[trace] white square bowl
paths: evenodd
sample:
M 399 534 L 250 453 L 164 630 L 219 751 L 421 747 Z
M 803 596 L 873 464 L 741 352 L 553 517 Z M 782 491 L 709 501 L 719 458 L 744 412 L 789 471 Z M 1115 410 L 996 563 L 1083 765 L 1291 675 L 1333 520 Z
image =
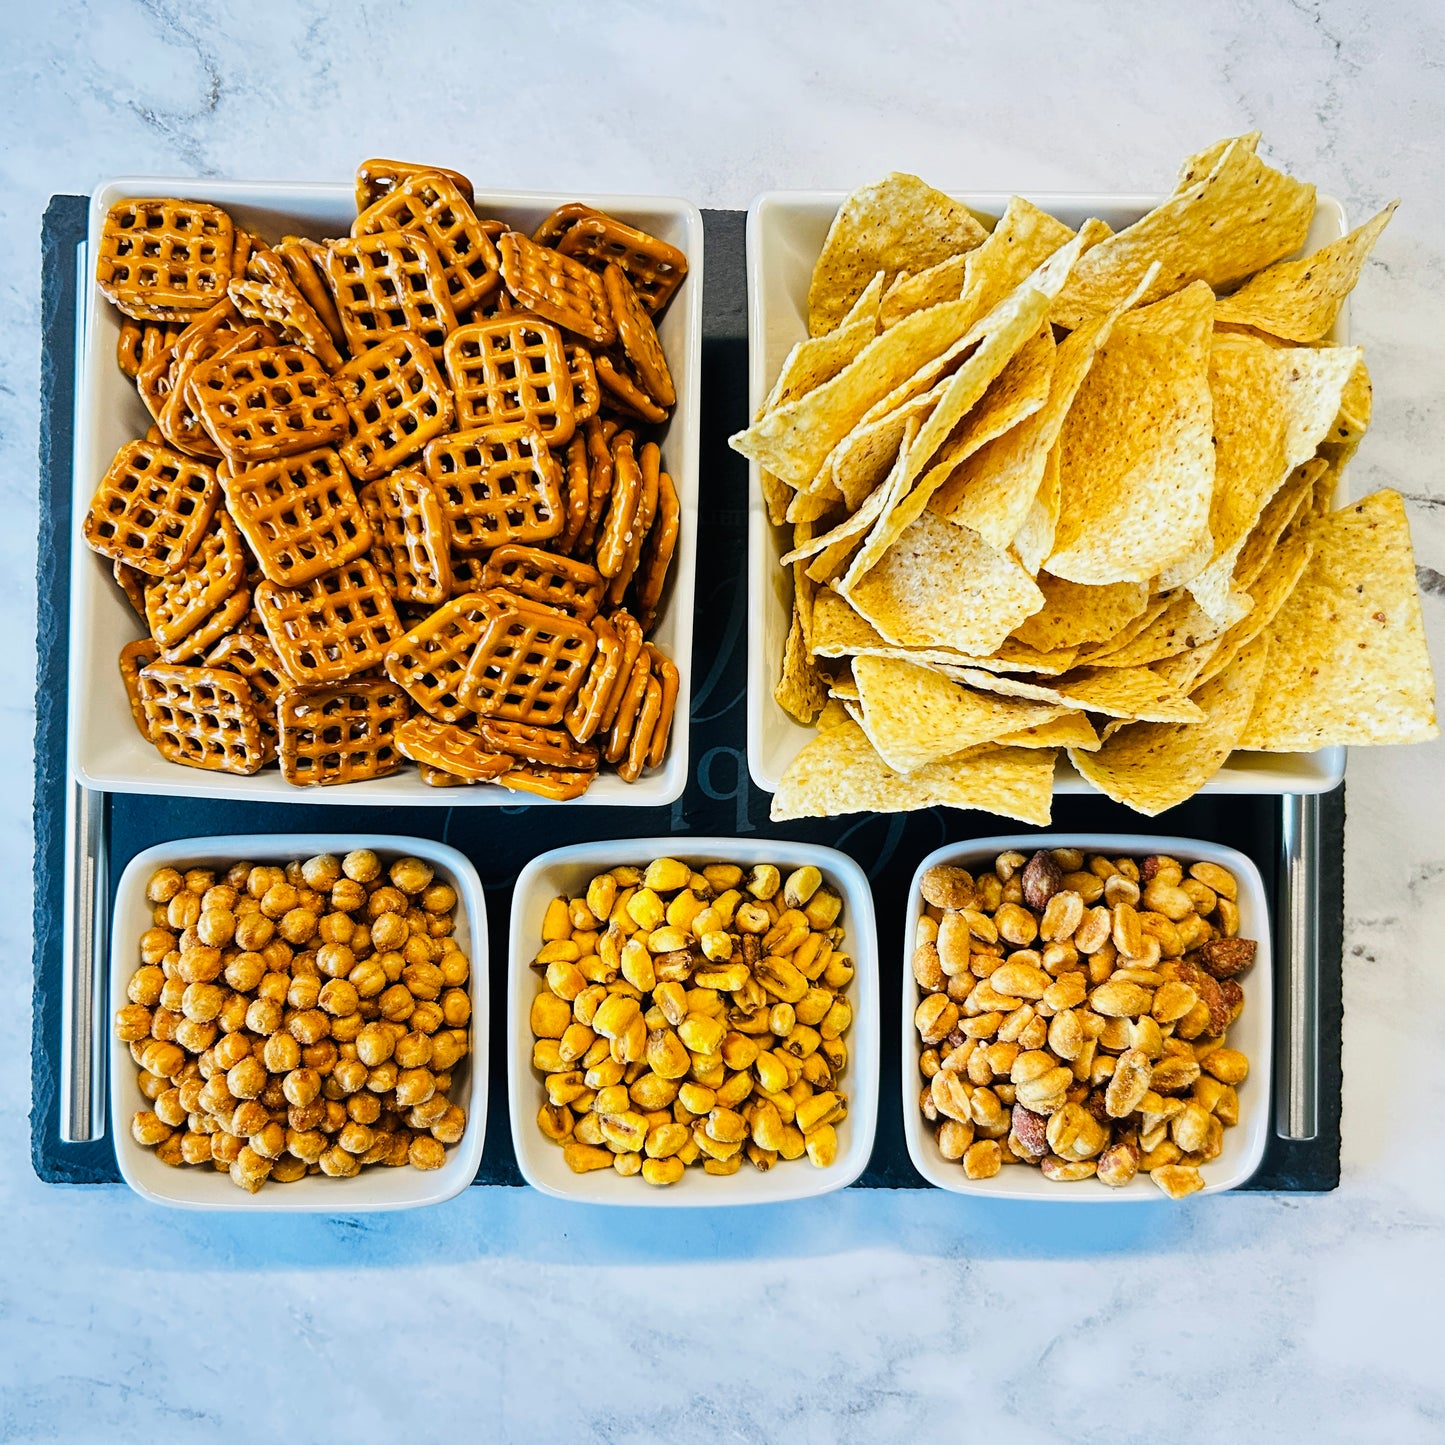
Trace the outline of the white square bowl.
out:
M 435 788 L 423 783 L 414 766 L 383 780 L 305 789 L 288 785 L 274 767 L 246 777 L 168 763 L 135 729 L 116 663 L 120 648 L 142 633 L 137 619 L 111 576 L 111 563 L 85 546 L 78 525 L 117 449 L 145 432 L 151 421 L 134 387 L 118 370 L 114 354 L 122 316 L 98 291 L 92 262 L 85 268 L 81 289 L 86 315 L 79 363 L 71 557 L 68 736 L 70 773 L 88 787 L 117 791 L 293 803 L 459 806 L 657 806 L 675 801 L 684 791 L 688 774 L 698 492 L 704 231 L 699 210 L 684 200 L 660 197 L 522 192 L 477 193 L 476 209 L 531 231 L 557 204 L 582 199 L 677 246 L 688 256 L 689 274 L 657 325 L 678 392 L 676 408 L 660 434 L 665 465 L 677 486 L 682 513 L 678 547 L 654 638 L 679 668 L 680 684 L 668 758 L 632 786 L 605 771 L 581 799 L 561 804 L 495 787 Z M 172 178 L 111 180 L 93 192 L 89 216 L 89 256 L 94 257 L 106 213 L 118 200 L 173 195 L 220 205 L 247 229 L 269 241 L 291 232 L 319 237 L 347 235 L 356 212 L 351 185 L 235 182 Z
M 1273 1003 L 1271 921 L 1263 882 L 1254 861 L 1235 849 L 1201 840 L 1140 834 L 1057 833 L 1002 836 L 943 846 L 923 859 L 913 877 L 905 913 L 901 1066 L 904 1129 L 909 1155 L 916 1169 L 934 1186 L 957 1193 L 1039 1202 L 1094 1203 L 1170 1202 L 1143 1172 L 1128 1185 L 1115 1189 L 1094 1178 L 1068 1183 L 1049 1182 L 1038 1170 L 1021 1164 L 1004 1166 L 996 1177 L 968 1181 L 959 1162 L 946 1160 L 918 1106 L 921 1044 L 912 1018 L 921 996 L 909 965 L 924 903 L 918 886 L 926 870 L 938 864 L 956 864 L 977 873 L 991 867 L 998 854 L 1015 849 L 1028 856 L 1039 849 L 1073 848 L 1114 857 L 1165 853 L 1186 865 L 1206 860 L 1231 870 L 1239 883 L 1240 936 L 1257 940 L 1255 964 L 1240 978 L 1246 999 L 1243 1011 L 1228 1033 L 1228 1044 L 1248 1056 L 1250 1073 L 1239 1087 L 1240 1123 L 1224 1131 L 1223 1151 L 1217 1159 L 1200 1167 L 1206 1186 L 1196 1194 L 1216 1194 L 1240 1186 L 1254 1174 L 1263 1157 L 1270 1126 Z
M 132 1137 L 129 1121 L 137 1110 L 149 1107 L 138 1087 L 138 1069 L 126 1044 L 110 1034 L 109 1084 L 112 1137 L 122 1178 L 138 1194 L 155 1203 L 196 1210 L 348 1214 L 409 1208 L 443 1202 L 470 1186 L 480 1164 L 486 1129 L 488 1020 L 488 929 L 483 889 L 474 866 L 456 849 L 425 839 L 389 835 L 259 834 L 184 839 L 158 844 L 134 856 L 117 885 L 111 930 L 110 1019 L 125 999 L 127 982 L 138 964 L 137 941 L 152 924 L 153 908 L 144 895 L 150 876 L 163 866 L 225 868 L 240 860 L 277 865 L 327 852 L 342 856 L 353 849 L 370 848 L 388 865 L 399 857 L 417 857 L 433 865 L 437 879 L 453 886 L 458 898 L 454 936 L 471 963 L 470 979 L 472 1051 L 455 1068 L 451 1099 L 465 1107 L 468 1117 L 462 1141 L 448 1148 L 444 1167 L 430 1172 L 407 1167 L 371 1166 L 350 1180 L 311 1175 L 287 1185 L 268 1183 L 254 1196 L 237 1188 L 226 1175 L 208 1166 L 168 1167 Z
M 777 1202 L 821 1195 L 851 1184 L 864 1170 L 872 1150 L 877 1116 L 879 1064 L 879 984 L 876 928 L 871 890 L 861 867 L 835 849 L 780 840 L 747 841 L 720 837 L 666 837 L 599 842 L 557 849 L 537 857 L 520 873 L 513 893 L 507 1007 L 509 1114 L 514 1151 L 524 1179 L 542 1192 L 575 1202 L 642 1207 L 713 1207 Z M 781 1161 L 765 1174 L 746 1164 L 735 1176 L 713 1176 L 689 1167 L 677 1184 L 660 1188 L 606 1169 L 578 1176 L 564 1163 L 562 1148 L 541 1134 L 535 1118 L 545 1099 L 540 1075 L 533 1070 L 529 1012 L 540 985 L 530 966 L 541 944 L 541 924 L 548 904 L 556 895 L 578 896 L 597 873 L 626 864 L 642 866 L 663 855 L 701 866 L 714 861 L 748 866 L 769 861 L 785 873 L 812 864 L 843 899 L 844 948 L 855 964 L 855 977 L 846 992 L 855 1016 L 847 1034 L 848 1062 L 839 1082 L 849 1104 L 846 1118 L 837 1126 L 839 1148 L 834 1164 L 819 1170 L 806 1159 Z
M 747 232 L 747 263 L 749 298 L 749 396 L 752 415 L 761 406 L 790 348 L 807 335 L 806 300 L 813 267 L 845 192 L 774 192 L 761 194 L 749 208 Z M 774 793 L 791 760 L 816 733 L 792 720 L 773 699 L 773 688 L 791 620 L 792 582 L 779 560 L 790 548 L 790 531 L 771 525 L 762 497 L 758 464 L 749 462 L 749 626 L 747 748 L 750 774 L 759 788 Z M 1344 777 L 1345 749 L 1333 746 L 1314 753 L 1275 754 L 1236 751 L 1202 790 L 1209 793 L 1316 793 L 1332 790 Z M 1120 231 L 1165 199 L 1148 195 L 1032 193 L 1027 198 L 1071 227 L 1095 216 Z M 1347 233 L 1343 206 L 1332 197 L 1319 195 L 1311 229 L 1301 252 L 1306 254 Z M 954 195 L 974 211 L 993 218 L 1001 214 L 1010 200 L 1008 193 L 958 193 Z M 1060 795 L 1093 792 L 1063 756 L 1057 766 L 1054 787 Z M 1348 343 L 1348 300 L 1330 337 L 1334 344 Z M 1345 500 L 1343 482 L 1336 503 Z

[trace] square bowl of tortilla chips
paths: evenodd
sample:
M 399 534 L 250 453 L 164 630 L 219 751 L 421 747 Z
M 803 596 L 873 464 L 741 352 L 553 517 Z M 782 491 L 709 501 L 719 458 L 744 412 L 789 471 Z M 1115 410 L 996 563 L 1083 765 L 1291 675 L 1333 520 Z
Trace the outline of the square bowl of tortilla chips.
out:
M 732 442 L 751 462 L 748 757 L 753 781 L 774 795 L 774 819 L 952 805 L 1047 824 L 1053 792 L 1101 791 L 1151 817 L 1198 791 L 1320 793 L 1341 781 L 1347 743 L 1421 741 L 1438 733 L 1407 525 L 1398 494 L 1386 491 L 1344 510 L 1342 472 L 1369 422 L 1370 385 L 1359 348 L 1348 346 L 1347 295 L 1394 206 L 1349 233 L 1341 204 L 1265 165 L 1248 135 L 1191 156 L 1169 196 L 946 194 L 899 174 L 853 193 L 793 192 L 760 195 L 748 213 L 751 426 Z

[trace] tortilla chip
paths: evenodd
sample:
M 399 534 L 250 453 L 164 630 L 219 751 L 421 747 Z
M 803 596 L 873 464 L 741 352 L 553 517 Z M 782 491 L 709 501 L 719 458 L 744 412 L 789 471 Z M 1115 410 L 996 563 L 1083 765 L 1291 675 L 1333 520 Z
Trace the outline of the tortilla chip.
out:
M 1218 320 L 1251 326 L 1289 340 L 1305 343 L 1321 340 L 1332 331 L 1344 298 L 1353 290 L 1368 256 L 1399 204 L 1397 199 L 1364 225 L 1298 260 L 1279 262 L 1255 274 L 1231 295 L 1220 300 L 1216 313 Z
M 1164 603 L 1148 624 L 1127 641 L 1108 650 L 1081 657 L 1079 661 L 1106 667 L 1129 667 L 1145 665 L 1176 655 L 1219 636 L 1225 629 L 1224 625 L 1209 616 L 1186 591 L 1157 599 L 1150 609 Z
M 770 522 L 777 527 L 786 523 L 788 507 L 793 495 L 793 489 L 765 469 L 759 469 L 760 488 Z
M 1319 453 L 1338 471 L 1352 458 L 1370 424 L 1373 398 L 1371 379 L 1362 356 L 1347 384 L 1342 398 L 1340 411 L 1328 435 L 1319 448 Z
M 849 364 L 877 334 L 877 322 L 865 316 L 821 336 L 800 341 L 789 352 L 774 384 L 758 415 L 759 419 L 769 412 L 814 390 L 833 378 Z
M 960 339 L 968 331 L 968 303 L 958 302 L 915 314 L 871 341 L 856 358 L 828 382 L 766 414 L 746 430 L 730 438 L 730 446 L 800 489 L 811 483 L 828 454 L 874 404 L 917 373 L 921 366 Z
M 1270 348 L 1243 336 L 1216 336 L 1210 363 L 1210 385 L 1213 401 L 1216 474 L 1209 524 L 1215 559 L 1188 583 L 1192 594 L 1212 618 L 1230 621 L 1229 595 L 1240 550 L 1267 503 L 1296 467 L 1312 457 L 1340 411 L 1342 394 L 1359 361 L 1359 348 Z M 1174 580 L 1166 575 L 1160 585 L 1171 586 Z
M 1050 314 L 1056 323 L 1075 328 L 1089 315 L 1107 312 L 1129 293 L 1152 262 L 1158 261 L 1162 269 L 1143 297 L 1143 305 L 1168 296 L 1201 279 L 1214 289 L 1224 289 L 1298 249 L 1308 232 L 1315 205 L 1315 188 L 1276 171 L 1258 158 L 1246 137 L 1215 148 L 1216 158 L 1210 173 L 1186 185 L 1134 225 L 1093 247 L 1081 258 Z
M 910 773 L 929 763 L 1012 732 L 1047 723 L 1067 709 L 1057 705 L 1034 703 L 971 690 L 952 682 L 935 671 L 906 661 L 874 657 L 857 657 L 853 666 L 862 708 L 862 725 L 878 753 L 894 771 Z
M 1408 523 L 1401 495 L 1388 489 L 1314 522 L 1304 535 L 1315 547 L 1309 565 L 1266 634 L 1272 638 L 1270 686 L 1263 690 L 1239 746 L 1264 751 L 1311 751 L 1324 746 L 1418 742 L 1438 737 L 1432 672 L 1424 634 Z
M 1001 746 L 1048 748 L 1071 748 L 1089 751 L 1098 750 L 1100 740 L 1088 718 L 1082 711 L 1069 711 L 1048 722 L 1021 731 L 1000 736 L 996 741 Z
M 987 811 L 1041 826 L 1049 823 L 1055 752 L 1045 750 L 998 748 L 976 751 L 961 759 L 944 759 L 904 776 L 888 768 L 860 728 L 852 719 L 831 724 L 799 752 L 781 779 L 771 807 L 771 820 L 832 816 L 852 812 L 903 812 L 938 806 Z
M 1082 383 L 1061 432 L 1061 511 L 1055 547 L 1046 564 L 1050 573 L 1078 583 L 1146 582 L 1191 551 L 1208 520 L 1214 469 L 1208 372 L 1213 296 L 1208 286 L 1198 282 L 1178 294 L 1120 318 Z
M 842 702 L 831 697 L 825 703 L 817 719 L 816 726 L 820 734 L 850 723 L 849 716 Z
M 855 190 L 844 202 L 831 225 L 814 269 L 808 295 L 808 328 L 814 337 L 833 329 L 880 270 L 885 291 L 899 271 L 917 272 L 980 244 L 988 233 L 965 207 L 912 175 L 894 172 L 879 182 Z
M 1197 675 L 1196 685 L 1202 685 L 1224 670 L 1244 648 L 1269 627 L 1299 582 L 1313 554 L 1313 546 L 1302 528 L 1281 541 L 1249 589 L 1254 604 L 1246 617 L 1209 645 L 1214 650 Z
M 1149 600 L 1149 589 L 1146 583 L 1118 583 L 1095 587 L 1073 583 L 1041 572 L 1035 579 L 1045 598 L 1043 607 L 1019 626 L 1013 635 L 1020 641 L 1044 651 L 1056 648 L 1103 641 L 1116 635 L 1122 627 L 1145 610 Z
M 1202 721 L 1184 724 L 1136 723 L 1117 730 L 1097 752 L 1070 751 L 1070 760 L 1085 779 L 1109 797 L 1148 816 L 1154 816 L 1192 796 L 1224 765 L 1247 721 L 1264 674 L 1269 642 L 1261 637 L 1240 655 L 1229 670 L 1196 691 L 1195 699 L 1205 715 Z
M 946 647 L 970 655 L 988 655 L 1042 602 L 1042 593 L 1014 559 L 984 543 L 977 534 L 924 512 L 849 590 L 849 601 L 887 640 L 897 645 Z
M 1020 196 L 1012 196 L 1003 215 L 987 238 L 966 255 L 966 280 L 963 295 L 974 302 L 980 316 L 995 307 L 1028 279 L 1033 271 L 1076 236 L 1072 229 Z
M 820 476 L 828 476 L 849 509 L 857 509 L 894 469 L 910 425 L 915 432 L 933 411 L 948 385 L 944 380 L 914 395 L 906 397 L 890 410 L 875 417 L 865 416 L 853 430 L 836 445 L 825 460 Z
M 1009 696 L 1041 702 L 1053 702 L 1067 707 L 1135 720 L 1166 722 L 1197 720 L 1200 715 L 1198 707 L 1145 666 L 1123 669 L 1085 669 L 1045 685 L 969 670 L 963 677 L 971 685 Z
M 929 505 L 934 512 L 960 525 L 971 526 L 998 548 L 1007 547 L 1026 524 L 1031 530 L 1021 557 L 1030 572 L 1035 573 L 1054 540 L 1050 518 L 1057 521 L 1057 507 L 1045 496 L 1037 518 L 1030 511 L 1046 480 L 1051 456 L 1072 404 L 1099 350 L 1126 308 L 1122 307 L 1077 329 L 1056 348 L 1048 400 L 1037 412 L 974 454 Z
M 885 273 L 879 270 L 858 296 L 852 306 L 839 324 L 839 329 L 865 319 L 871 322 L 877 330 L 881 330 L 880 309 L 885 289 Z
M 1206 670 L 1211 664 L 1228 634 L 1223 634 L 1193 648 L 1149 665 L 1150 670 L 1163 680 L 1174 692 L 1187 693 L 1207 679 Z
M 1221 158 L 1231 146 L 1238 146 L 1251 153 L 1256 151 L 1262 132 L 1254 131 L 1235 138 L 1226 138 L 1214 143 L 1204 150 L 1188 157 L 1181 163 L 1173 193 L 1177 195 L 1209 176 Z
M 879 324 L 885 329 L 913 312 L 963 297 L 967 258 L 973 252 L 964 252 L 946 259 L 915 274 L 900 274 L 889 288 L 878 309 Z
M 1112 665 L 1112 656 L 1129 645 L 1136 638 L 1144 633 L 1169 607 L 1175 599 L 1173 595 L 1151 596 L 1144 612 L 1120 628 L 1113 637 L 1096 644 L 1082 645 L 1079 649 L 1080 664 Z
M 825 680 L 807 652 L 800 615 L 796 606 L 784 650 L 780 675 L 773 691 L 774 700 L 788 715 L 804 725 L 811 724 L 823 706 L 827 693 Z
M 1301 464 L 1275 492 L 1239 550 L 1234 569 L 1235 585 L 1248 589 L 1269 563 L 1283 535 L 1309 503 L 1316 478 L 1328 468 L 1322 458 L 1315 457 Z
M 872 567 L 920 514 L 938 486 L 951 474 L 962 452 L 956 450 L 925 473 L 925 467 L 1026 341 L 1035 334 L 1047 312 L 1048 300 L 1041 292 L 1025 289 L 1011 295 L 976 326 L 980 344 L 952 376 L 908 452 L 905 479 L 906 490 L 885 509 L 852 562 L 841 586 L 845 593 Z

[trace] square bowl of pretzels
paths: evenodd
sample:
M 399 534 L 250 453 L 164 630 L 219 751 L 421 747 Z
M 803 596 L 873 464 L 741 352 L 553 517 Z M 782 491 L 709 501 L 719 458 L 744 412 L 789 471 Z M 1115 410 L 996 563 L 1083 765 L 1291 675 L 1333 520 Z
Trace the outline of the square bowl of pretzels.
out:
M 351 186 L 120 178 L 92 196 L 79 376 L 71 565 L 69 731 L 71 774 L 105 790 L 266 800 L 353 803 L 514 805 L 538 800 L 645 806 L 675 801 L 686 781 L 697 511 L 703 236 L 698 209 L 673 198 L 477 191 L 461 172 L 423 163 L 365 160 Z

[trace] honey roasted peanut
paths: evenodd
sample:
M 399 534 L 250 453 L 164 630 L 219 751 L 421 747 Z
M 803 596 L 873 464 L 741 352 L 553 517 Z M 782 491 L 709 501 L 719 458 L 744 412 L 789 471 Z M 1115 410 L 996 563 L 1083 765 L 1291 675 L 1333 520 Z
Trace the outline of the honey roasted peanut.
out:
M 838 1089 L 854 1010 L 845 993 L 854 969 L 842 947 L 841 897 L 817 868 L 709 863 L 697 869 L 683 860 L 659 857 L 642 868 L 622 865 L 592 877 L 577 897 L 556 899 L 548 908 L 534 965 L 543 985 L 529 1006 L 534 1038 L 532 1065 L 543 1075 L 546 1100 L 537 1124 L 577 1173 L 608 1167 L 659 1188 L 678 1183 L 694 1165 L 715 1176 L 737 1173 L 745 1161 L 760 1172 L 806 1155 L 816 1168 L 831 1166 L 839 1148 L 836 1127 L 847 1114 L 847 1097 Z M 933 1021 L 943 1042 L 958 1020 L 958 1005 L 942 992 L 947 978 L 931 938 L 928 953 L 914 962 L 918 975 L 939 985 Z M 953 1103 L 969 1119 L 969 1100 Z M 966 926 L 962 974 L 968 976 Z
M 919 883 L 923 902 L 912 960 L 923 1089 L 918 1103 L 945 1160 L 959 1162 L 969 1180 L 989 1179 L 1003 1167 L 1032 1164 L 1061 1184 L 1094 1176 L 1111 1188 L 1126 1187 L 1143 1171 L 1168 1197 L 1179 1198 L 1204 1186 L 1201 1168 L 1220 1156 L 1225 1129 L 1239 1122 L 1238 1086 L 1248 1077 L 1248 1059 L 1225 1044 L 1226 1032 L 1246 1003 L 1238 977 L 1255 961 L 1256 943 L 1239 937 L 1238 882 L 1225 867 L 1158 854 L 1138 859 L 1055 849 L 1005 854 L 977 874 L 951 864 L 930 868 Z

